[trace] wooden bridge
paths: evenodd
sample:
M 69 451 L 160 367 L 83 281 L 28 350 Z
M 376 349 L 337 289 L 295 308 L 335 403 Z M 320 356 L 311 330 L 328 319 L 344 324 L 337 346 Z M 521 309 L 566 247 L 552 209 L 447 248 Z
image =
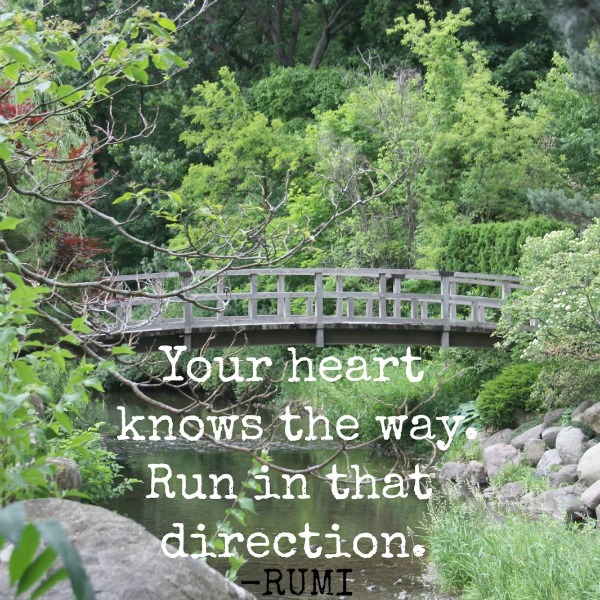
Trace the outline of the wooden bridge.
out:
M 495 331 L 503 301 L 514 289 L 522 288 L 517 277 L 452 272 L 376 269 L 300 269 L 290 268 L 188 273 L 173 272 L 117 276 L 113 282 L 134 297 L 115 297 L 90 303 L 89 308 L 97 312 L 106 338 L 113 339 L 126 335 L 137 348 L 148 349 L 162 344 L 185 345 L 189 348 L 253 345 L 297 345 L 392 344 L 479 347 L 492 347 L 495 341 L 490 335 Z M 168 291 L 182 288 L 188 290 L 178 296 L 171 296 Z

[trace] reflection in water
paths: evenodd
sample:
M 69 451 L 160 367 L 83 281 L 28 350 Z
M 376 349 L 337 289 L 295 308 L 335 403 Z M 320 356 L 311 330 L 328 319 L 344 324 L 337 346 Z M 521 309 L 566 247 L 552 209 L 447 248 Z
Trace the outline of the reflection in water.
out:
M 234 529 L 246 537 L 255 532 L 263 532 L 272 542 L 276 535 L 285 531 L 297 535 L 309 523 L 311 531 L 321 533 L 317 541 L 325 553 L 335 553 L 335 540 L 323 538 L 337 523 L 343 551 L 350 552 L 351 558 L 306 558 L 303 539 L 292 545 L 282 541 L 281 552 L 297 547 L 297 552 L 288 558 L 277 557 L 270 544 L 268 557 L 251 558 L 243 544 L 236 544 L 249 561 L 239 571 L 238 581 L 259 580 L 261 585 L 246 585 L 259 598 L 265 591 L 265 569 L 283 570 L 282 586 L 290 597 L 288 569 L 308 569 L 304 596 L 310 596 L 313 590 L 312 569 L 333 569 L 332 588 L 333 595 L 343 590 L 341 573 L 336 574 L 336 569 L 349 569 L 347 587 L 353 598 L 379 600 L 402 597 L 401 592 L 408 590 L 413 598 L 428 597 L 419 583 L 422 561 L 412 555 L 413 545 L 419 543 L 419 526 L 424 516 L 425 504 L 413 497 L 393 499 L 367 499 L 353 499 L 335 500 L 327 482 L 307 477 L 307 499 L 268 499 L 255 502 L 256 514 L 246 514 L 246 526 L 234 521 Z M 185 499 L 181 496 L 181 482 L 175 479 L 175 474 L 186 474 L 189 484 L 188 493 L 196 490 L 193 474 L 201 474 L 205 477 L 204 490 L 208 496 L 212 491 L 212 482 L 208 478 L 209 474 L 231 474 L 239 492 L 252 463 L 246 454 L 219 449 L 203 441 L 192 443 L 179 438 L 175 441 L 109 441 L 109 448 L 116 452 L 125 469 L 124 474 L 144 481 L 123 497 L 111 502 L 108 507 L 137 521 L 159 538 L 176 530 L 173 523 L 182 523 L 186 536 L 184 549 L 190 553 L 200 550 L 199 541 L 188 537 L 197 531 L 198 524 L 205 524 L 208 537 L 214 533 L 214 523 L 223 519 L 233 500 Z M 283 442 L 271 440 L 268 449 L 275 463 L 289 468 L 300 469 L 323 462 L 332 452 L 321 444 L 288 443 L 284 438 Z M 335 459 L 339 470 L 345 471 L 348 464 L 360 464 L 362 471 L 381 477 L 395 464 L 392 457 L 379 455 L 374 448 L 365 448 Z M 175 498 L 165 498 L 163 485 L 158 486 L 159 498 L 145 498 L 150 491 L 150 464 L 168 464 L 173 472 L 173 489 L 178 492 Z M 160 415 L 152 406 L 138 404 L 130 397 L 114 394 L 107 409 L 107 420 L 120 426 L 121 415 L 116 409 L 117 404 L 125 406 L 128 415 Z M 402 532 L 406 537 L 407 558 L 382 558 L 385 548 L 381 533 Z M 378 540 L 378 550 L 370 559 L 357 556 L 352 549 L 352 539 L 367 531 Z M 270 471 L 273 493 L 285 494 L 285 484 L 276 472 Z M 227 560 L 212 559 L 211 564 L 223 572 L 228 568 Z M 366 555 L 372 548 L 372 543 L 363 538 L 358 547 Z M 135 427 L 139 432 L 148 436 L 152 426 L 146 422 Z M 293 582 L 296 591 L 301 590 L 301 572 L 295 571 Z M 395 540 L 391 545 L 393 554 L 401 554 L 401 546 Z M 300 495 L 300 486 L 293 485 L 294 495 Z M 268 421 L 268 413 L 263 413 L 263 424 Z M 275 593 L 272 598 L 283 597 Z

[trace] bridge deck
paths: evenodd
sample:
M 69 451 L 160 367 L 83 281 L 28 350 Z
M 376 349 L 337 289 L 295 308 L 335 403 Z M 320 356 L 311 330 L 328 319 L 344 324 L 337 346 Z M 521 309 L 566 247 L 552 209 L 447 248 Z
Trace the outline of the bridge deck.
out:
M 517 277 L 429 271 L 365 269 L 257 269 L 222 272 L 158 273 L 116 277 L 115 281 L 128 295 L 97 300 L 89 306 L 97 313 L 106 337 L 133 336 L 133 343 L 141 349 L 162 344 L 183 344 L 189 347 L 270 344 L 281 345 L 314 344 L 318 346 L 346 344 L 398 344 L 491 347 L 501 306 L 505 298 L 521 286 Z

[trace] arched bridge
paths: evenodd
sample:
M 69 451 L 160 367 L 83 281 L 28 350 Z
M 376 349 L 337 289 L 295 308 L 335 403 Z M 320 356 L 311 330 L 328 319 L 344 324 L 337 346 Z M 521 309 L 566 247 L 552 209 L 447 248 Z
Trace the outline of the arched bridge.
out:
M 114 339 L 123 335 L 132 335 L 132 344 L 141 349 L 166 344 L 198 348 L 205 346 L 222 347 L 232 345 L 285 345 L 314 344 L 318 346 L 352 344 L 397 344 L 478 347 L 492 347 L 495 340 L 490 336 L 495 330 L 503 300 L 521 286 L 517 277 L 454 272 L 377 269 L 246 269 L 218 272 L 179 273 L 175 272 L 117 276 L 114 282 L 134 297 L 114 297 L 92 306 L 101 313 L 105 336 Z M 186 293 L 173 297 L 168 291 L 187 288 Z

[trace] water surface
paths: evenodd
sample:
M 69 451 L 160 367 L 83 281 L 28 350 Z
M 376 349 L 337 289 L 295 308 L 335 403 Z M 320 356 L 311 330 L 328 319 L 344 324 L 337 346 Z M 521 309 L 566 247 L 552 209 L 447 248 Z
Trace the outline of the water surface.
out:
M 308 522 L 311 530 L 322 535 L 315 541 L 324 548 L 323 553 L 334 553 L 334 540 L 325 540 L 323 535 L 332 531 L 332 524 L 338 524 L 343 550 L 352 554 L 350 558 L 306 558 L 302 540 L 298 539 L 296 555 L 282 559 L 271 550 L 267 558 L 253 558 L 243 551 L 248 560 L 239 572 L 237 582 L 259 580 L 260 584 L 248 584 L 247 588 L 259 598 L 266 590 L 266 569 L 280 569 L 283 573 L 282 585 L 286 596 L 277 595 L 275 586 L 271 585 L 272 598 L 290 597 L 288 569 L 297 569 L 293 574 L 294 591 L 300 592 L 302 582 L 300 568 L 308 569 L 303 597 L 313 597 L 312 570 L 332 569 L 332 591 L 334 596 L 343 590 L 341 569 L 349 569 L 347 588 L 355 599 L 385 600 L 401 597 L 405 590 L 414 598 L 434 598 L 424 587 L 419 578 L 425 559 L 413 557 L 413 545 L 422 543 L 420 526 L 424 518 L 425 503 L 413 497 L 392 499 L 335 499 L 327 482 L 307 477 L 307 499 L 268 499 L 255 502 L 256 514 L 247 513 L 245 526 L 233 519 L 233 530 L 247 536 L 256 531 L 262 532 L 272 540 L 282 531 L 298 534 Z M 196 491 L 193 474 L 203 475 L 203 491 L 209 496 L 214 490 L 209 474 L 230 473 L 238 486 L 234 493 L 239 493 L 252 462 L 246 454 L 218 448 L 204 441 L 190 442 L 179 438 L 174 441 L 126 441 L 108 440 L 109 448 L 116 452 L 126 475 L 145 481 L 122 497 L 110 502 L 108 507 L 135 520 L 159 538 L 175 531 L 172 523 L 183 523 L 186 535 L 185 551 L 193 552 L 200 548 L 188 535 L 197 532 L 198 523 L 205 524 L 208 536 L 214 533 L 215 523 L 224 519 L 226 509 L 232 506 L 232 501 L 224 499 L 186 499 L 181 496 L 179 480 L 172 479 L 176 498 L 166 498 L 161 485 L 159 498 L 146 498 L 150 491 L 150 464 L 168 464 L 174 473 L 188 476 L 188 492 Z M 325 442 L 289 442 L 279 435 L 269 441 L 268 450 L 275 463 L 289 468 L 300 469 L 322 462 L 331 455 L 333 446 Z M 378 448 L 365 448 L 338 457 L 335 461 L 340 471 L 345 471 L 348 464 L 359 464 L 363 471 L 381 478 L 395 463 L 395 457 L 378 452 Z M 120 426 L 121 416 L 116 407 L 125 406 L 128 415 L 161 415 L 153 406 L 139 404 L 132 396 L 116 393 L 107 399 L 107 420 Z M 407 558 L 381 558 L 385 546 L 380 536 L 382 532 L 402 532 L 406 537 Z M 378 540 L 379 550 L 370 559 L 354 555 L 352 544 L 353 537 L 368 531 Z M 269 471 L 273 492 L 281 495 L 286 491 L 282 479 L 276 472 Z M 224 573 L 228 566 L 226 559 L 211 559 L 209 563 Z M 135 427 L 140 433 L 149 436 L 152 426 L 147 422 Z M 359 546 L 367 554 L 371 546 L 366 539 Z M 268 422 L 269 412 L 262 411 L 263 424 Z M 402 551 L 392 543 L 392 552 L 397 555 Z M 281 549 L 288 550 L 292 547 L 284 542 Z M 294 487 L 294 494 L 300 494 L 299 487 Z M 324 474 L 332 469 L 326 466 Z

